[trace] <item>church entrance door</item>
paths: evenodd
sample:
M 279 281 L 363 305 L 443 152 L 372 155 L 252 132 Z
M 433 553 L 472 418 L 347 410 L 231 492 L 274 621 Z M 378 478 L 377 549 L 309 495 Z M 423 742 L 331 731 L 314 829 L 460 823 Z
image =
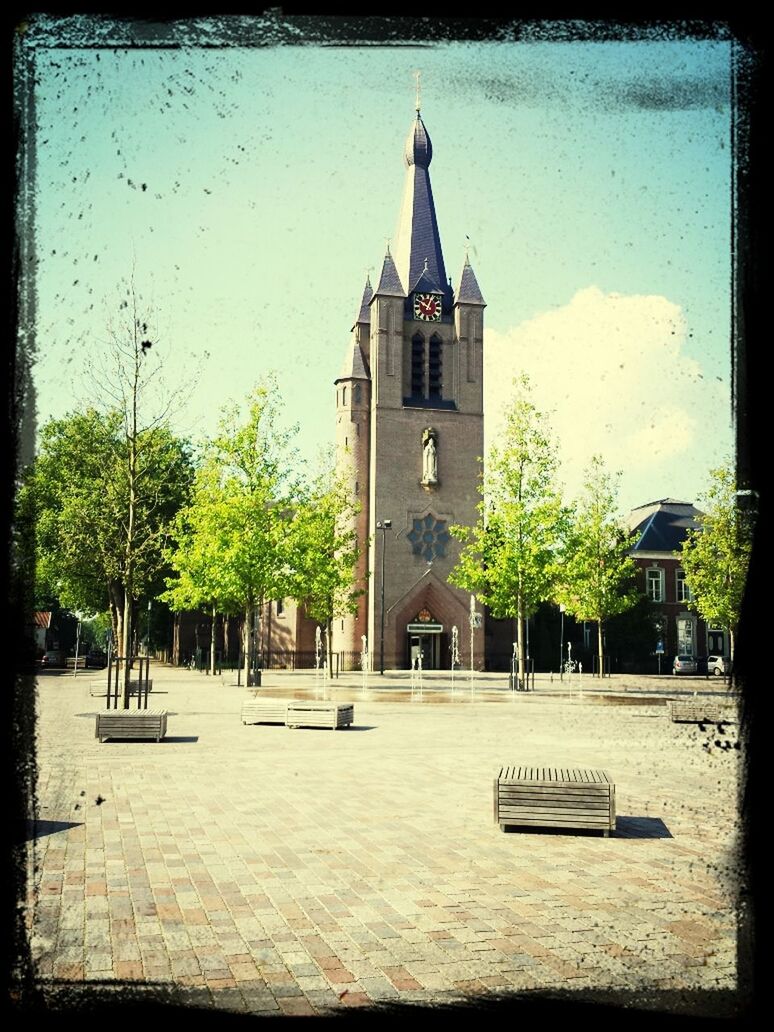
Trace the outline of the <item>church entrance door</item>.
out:
M 419 633 L 409 630 L 408 637 L 408 652 L 409 666 L 414 667 L 418 655 L 422 654 L 422 669 L 427 670 L 440 669 L 440 651 L 441 631 L 435 631 Z

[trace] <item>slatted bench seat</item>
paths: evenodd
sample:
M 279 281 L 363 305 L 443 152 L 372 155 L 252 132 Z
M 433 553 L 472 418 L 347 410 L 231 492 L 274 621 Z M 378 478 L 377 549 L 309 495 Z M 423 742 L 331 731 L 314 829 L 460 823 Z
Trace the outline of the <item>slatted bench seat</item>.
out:
M 670 700 L 669 707 L 670 715 L 672 722 L 705 723 L 735 723 L 737 719 L 737 711 L 734 703 L 723 700 L 704 700 L 696 698 L 685 700 Z
M 166 735 L 167 725 L 167 710 L 110 710 L 97 713 L 95 735 L 101 743 L 107 738 L 124 739 L 151 739 L 158 742 Z
M 506 826 L 601 830 L 606 838 L 616 825 L 615 806 L 615 786 L 606 772 L 595 769 L 515 766 L 502 766 L 494 780 L 494 820 L 503 831 Z
M 242 724 L 272 723 L 285 725 L 288 707 L 287 700 L 269 699 L 256 699 L 243 703 L 241 714 Z
M 286 721 L 287 727 L 316 727 L 336 729 L 352 724 L 354 717 L 354 704 L 339 704 L 331 702 L 304 702 L 295 700 L 288 703 Z

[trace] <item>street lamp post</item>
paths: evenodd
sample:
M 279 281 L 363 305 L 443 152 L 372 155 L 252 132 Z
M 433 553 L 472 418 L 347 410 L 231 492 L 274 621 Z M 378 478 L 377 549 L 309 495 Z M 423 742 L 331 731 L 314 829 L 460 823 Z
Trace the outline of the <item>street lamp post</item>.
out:
M 380 647 L 380 674 L 384 675 L 384 635 L 385 613 L 384 602 L 385 604 L 385 570 L 386 530 L 391 527 L 391 519 L 387 519 L 376 522 L 376 529 L 382 532 L 381 580 L 381 624 Z

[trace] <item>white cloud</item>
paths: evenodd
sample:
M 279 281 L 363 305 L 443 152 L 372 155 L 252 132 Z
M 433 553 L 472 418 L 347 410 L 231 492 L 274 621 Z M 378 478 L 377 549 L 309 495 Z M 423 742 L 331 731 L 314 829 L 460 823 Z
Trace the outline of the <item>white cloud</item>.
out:
M 707 469 L 730 448 L 730 402 L 721 384 L 705 380 L 701 365 L 685 354 L 686 324 L 681 307 L 662 296 L 606 294 L 593 286 L 578 291 L 567 305 L 541 314 L 504 333 L 489 328 L 485 332 L 485 430 L 488 451 L 502 424 L 502 411 L 512 394 L 512 377 L 527 372 L 534 389 L 534 404 L 551 415 L 551 425 L 560 444 L 562 478 L 570 495 L 581 485 L 583 470 L 592 454 L 601 453 L 609 469 L 623 471 L 620 499 L 624 509 L 669 495 L 691 499 L 704 486 Z

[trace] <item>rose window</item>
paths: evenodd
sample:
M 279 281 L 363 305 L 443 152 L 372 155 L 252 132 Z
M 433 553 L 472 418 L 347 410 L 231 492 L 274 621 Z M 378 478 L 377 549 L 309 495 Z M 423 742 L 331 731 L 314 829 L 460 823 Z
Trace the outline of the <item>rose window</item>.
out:
M 413 527 L 406 536 L 411 543 L 413 554 L 420 556 L 429 562 L 436 558 L 445 557 L 450 535 L 446 527 L 446 521 L 438 519 L 429 514 L 423 518 L 413 518 Z

